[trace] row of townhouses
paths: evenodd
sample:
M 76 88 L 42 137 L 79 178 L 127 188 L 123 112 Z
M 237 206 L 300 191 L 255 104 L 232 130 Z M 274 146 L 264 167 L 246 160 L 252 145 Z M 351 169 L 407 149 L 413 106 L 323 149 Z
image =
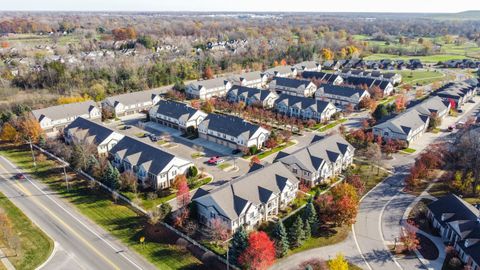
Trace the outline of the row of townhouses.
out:
M 251 229 L 263 222 L 275 217 L 281 209 L 287 207 L 289 203 L 295 199 L 299 182 L 293 174 L 281 163 L 277 162 L 259 169 L 233 180 L 219 187 L 209 190 L 208 187 L 201 187 L 194 196 L 193 202 L 195 203 L 199 222 L 209 227 L 214 220 L 220 220 L 224 226 L 232 232 L 243 226 L 247 229 Z
M 473 99 L 473 97 L 477 94 L 479 87 L 479 81 L 476 79 L 469 79 L 464 81 L 458 82 L 451 82 L 441 87 L 441 88 L 434 92 L 434 95 L 438 96 L 445 100 L 447 100 L 454 103 L 456 107 L 461 107 L 467 102 Z
M 281 152 L 276 156 L 276 161 L 283 163 L 300 181 L 308 186 L 312 187 L 322 183 L 328 179 L 337 175 L 343 170 L 348 168 L 352 164 L 355 150 L 353 146 L 349 143 L 340 135 L 333 135 L 326 137 L 315 137 L 311 144 L 290 154 L 286 154 Z
M 207 114 L 197 109 L 191 107 L 183 103 L 172 101 L 162 100 L 149 111 L 150 120 L 157 123 L 173 128 L 181 130 L 185 132 L 189 129 L 193 131 L 198 129 L 199 137 L 233 149 L 238 149 L 242 150 L 254 146 L 261 148 L 270 135 L 269 131 L 257 125 L 248 122 L 240 118 L 232 116 L 219 114 Z
M 449 194 L 427 205 L 427 216 L 432 223 L 433 227 L 437 230 L 445 243 L 453 246 L 458 253 L 461 260 L 470 270 L 480 270 L 480 210 L 453 194 Z
M 416 140 L 426 132 L 431 118 L 433 114 L 442 119 L 449 114 L 451 103 L 439 97 L 434 96 L 408 109 L 404 112 L 384 122 L 373 127 L 373 131 L 374 135 L 382 137 L 386 139 L 393 139 L 405 141 L 409 143 Z
M 277 216 L 280 210 L 284 209 L 295 199 L 298 189 L 299 183 L 304 183 L 311 186 L 321 183 L 327 179 L 339 174 L 342 170 L 350 166 L 353 160 L 354 148 L 339 135 L 335 135 L 328 137 L 315 137 L 310 145 L 291 154 L 280 152 L 273 164 L 252 166 L 251 170 L 245 175 L 218 187 L 208 185 L 201 188 L 195 193 L 193 200 L 196 206 L 199 221 L 208 227 L 216 220 L 220 220 L 224 226 L 232 232 L 241 227 L 250 229 Z
M 78 117 L 64 129 L 64 136 L 67 143 L 81 142 L 96 145 L 98 156 L 108 156 L 114 161 L 111 163 L 122 171 L 128 170 L 134 172 L 138 179 L 139 183 L 146 187 L 151 187 L 155 189 L 164 189 L 170 187 L 172 182 L 177 175 L 184 174 L 188 169 L 194 165 L 191 161 L 183 159 L 149 144 L 143 142 L 131 137 L 116 132 L 100 123 L 80 117 Z
M 346 68 L 348 69 L 342 69 L 338 74 L 343 77 L 359 77 L 375 79 L 384 79 L 389 81 L 394 85 L 401 83 L 402 79 L 402 78 L 401 74 L 392 72 L 382 72 L 377 70 L 369 71 L 362 69 L 352 69 Z

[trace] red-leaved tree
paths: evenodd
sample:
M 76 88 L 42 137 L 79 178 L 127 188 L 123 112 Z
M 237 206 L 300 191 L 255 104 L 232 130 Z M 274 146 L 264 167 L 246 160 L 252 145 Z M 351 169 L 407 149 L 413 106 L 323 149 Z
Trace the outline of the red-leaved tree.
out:
M 266 233 L 262 231 L 252 232 L 249 236 L 248 243 L 248 247 L 244 251 L 238 258 L 239 264 L 243 266 L 245 269 L 260 270 L 266 269 L 270 266 L 275 262 L 275 249 L 274 242 L 270 239 Z

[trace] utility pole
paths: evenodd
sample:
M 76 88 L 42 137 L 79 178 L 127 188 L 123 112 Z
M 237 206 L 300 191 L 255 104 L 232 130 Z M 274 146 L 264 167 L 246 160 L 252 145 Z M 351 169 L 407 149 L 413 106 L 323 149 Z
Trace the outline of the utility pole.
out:
M 64 164 L 63 169 L 65 179 L 67 190 L 68 193 L 69 191 L 69 185 L 68 178 L 66 172 L 66 166 L 68 165 Z
M 31 139 L 29 138 L 28 142 L 30 146 L 31 154 L 32 154 L 33 164 L 35 168 L 37 167 L 36 162 L 35 156 L 34 153 Z

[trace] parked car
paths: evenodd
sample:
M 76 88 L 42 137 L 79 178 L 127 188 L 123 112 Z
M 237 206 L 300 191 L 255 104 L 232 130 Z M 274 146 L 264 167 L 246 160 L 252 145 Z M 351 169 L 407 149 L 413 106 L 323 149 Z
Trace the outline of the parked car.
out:
M 457 111 L 458 113 L 462 113 L 465 112 L 461 109 L 458 109 Z
M 206 162 L 211 165 L 216 165 L 217 163 L 215 162 L 221 158 L 218 156 L 213 156 L 215 157 L 212 157 Z
M 129 125 L 126 125 L 122 128 L 125 130 L 131 129 L 133 127 Z
M 157 142 L 160 138 L 154 134 L 149 134 L 149 137 L 152 142 Z
M 459 129 L 463 128 L 465 125 L 466 124 L 462 121 L 456 123 L 456 128 Z
M 15 179 L 20 180 L 25 179 L 25 175 L 21 173 L 19 173 L 15 175 Z
M 234 155 L 241 153 L 241 150 L 239 149 L 234 149 L 232 152 L 233 156 Z
M 218 159 L 215 161 L 215 165 L 218 165 L 226 161 L 223 159 Z

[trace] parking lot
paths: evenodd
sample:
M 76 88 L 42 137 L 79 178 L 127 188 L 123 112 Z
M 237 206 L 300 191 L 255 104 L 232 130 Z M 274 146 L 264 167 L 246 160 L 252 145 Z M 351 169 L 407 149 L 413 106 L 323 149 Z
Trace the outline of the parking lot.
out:
M 228 181 L 242 175 L 246 174 L 249 169 L 249 161 L 241 158 L 241 154 L 235 156 L 231 154 L 232 149 L 198 138 L 192 140 L 182 137 L 182 132 L 153 122 L 144 122 L 144 118 L 141 114 L 136 117 L 130 117 L 127 119 L 106 124 L 120 133 L 127 135 L 152 145 L 177 156 L 192 161 L 198 169 L 212 175 L 214 181 Z M 216 166 L 207 164 L 208 159 L 214 156 L 218 156 L 224 160 L 223 165 Z M 160 139 L 156 142 L 152 141 L 148 136 L 140 136 L 144 134 L 154 134 Z M 204 155 L 196 158 L 195 154 L 199 153 L 198 149 L 203 149 Z M 125 125 L 130 128 L 124 129 Z

